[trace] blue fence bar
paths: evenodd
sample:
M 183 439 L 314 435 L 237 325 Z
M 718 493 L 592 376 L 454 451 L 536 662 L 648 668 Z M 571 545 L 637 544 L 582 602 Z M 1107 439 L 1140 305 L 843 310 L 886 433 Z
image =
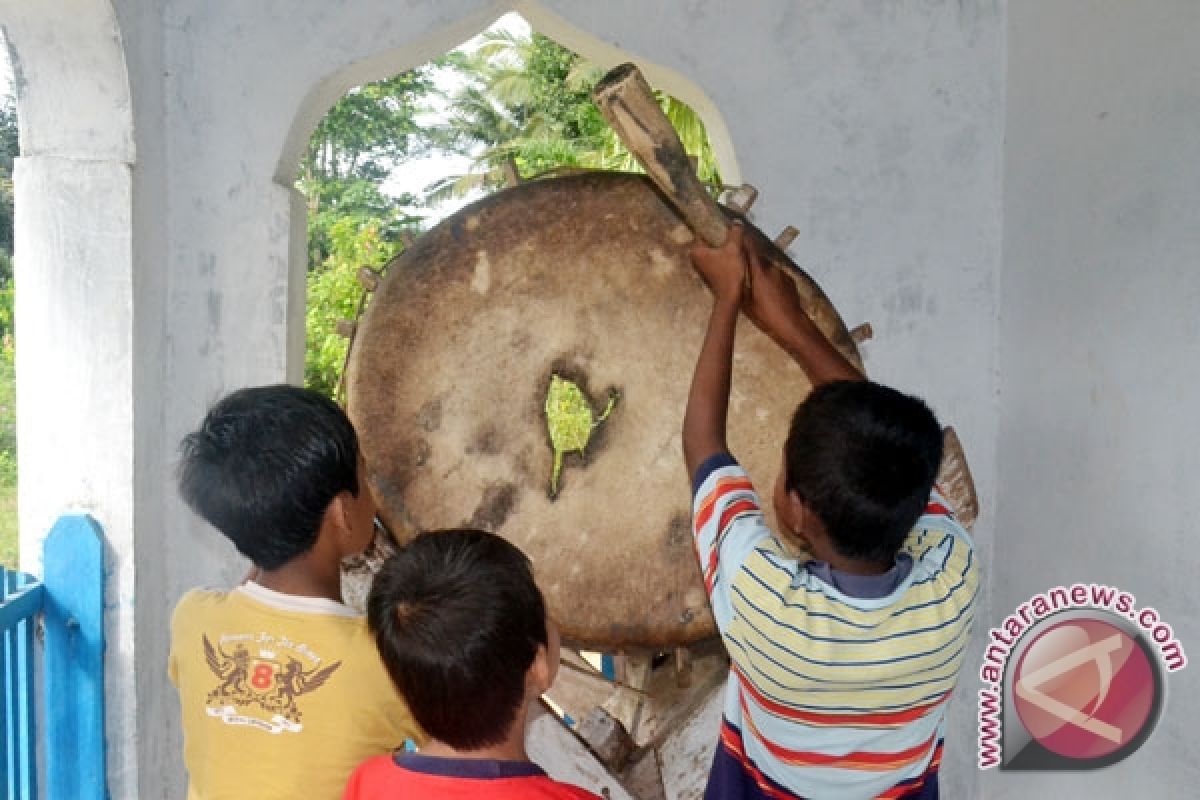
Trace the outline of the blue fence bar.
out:
M 34 729 L 35 715 L 33 669 L 33 640 L 36 615 L 43 609 L 44 587 L 30 576 L 4 568 L 0 581 L 0 629 L 3 633 L 2 654 L 3 689 L 0 693 L 0 714 L 3 718 L 3 760 L 0 764 L 0 786 L 9 800 L 27 800 L 36 797 L 36 763 Z
M 0 573 L 0 703 L 3 740 L 0 756 L 0 791 L 9 800 L 34 800 L 37 796 L 37 752 L 35 748 L 36 687 L 34 681 L 34 630 L 40 613 L 44 624 L 43 680 L 42 695 L 46 722 L 45 747 L 46 793 L 49 800 L 104 800 L 108 797 L 105 772 L 103 631 L 104 555 L 101 528 L 89 515 L 66 515 L 59 518 L 44 543 L 45 580 L 40 583 L 29 575 L 4 569 Z
M 45 598 L 44 705 L 46 722 L 45 755 L 47 796 L 51 800 L 104 800 L 107 796 L 105 767 L 104 706 L 104 631 L 103 626 L 104 556 L 102 531 L 94 519 L 86 515 L 63 515 L 55 524 L 43 545 Z

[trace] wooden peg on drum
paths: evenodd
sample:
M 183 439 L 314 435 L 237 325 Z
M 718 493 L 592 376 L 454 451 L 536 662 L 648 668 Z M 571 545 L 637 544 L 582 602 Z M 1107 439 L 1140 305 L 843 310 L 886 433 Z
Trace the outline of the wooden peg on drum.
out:
M 758 192 L 757 188 L 750 184 L 746 183 L 738 187 L 730 190 L 725 201 L 726 205 L 743 215 L 747 214 L 758 198 Z
M 774 240 L 774 245 L 782 251 L 786 251 L 799 235 L 799 230 L 793 226 L 787 225 Z
M 358 281 L 365 291 L 369 292 L 373 292 L 377 290 L 380 282 L 380 274 L 367 265 L 359 268 L 356 274 Z
M 870 323 L 863 323 L 850 330 L 850 336 L 856 344 L 861 344 L 872 339 L 874 334 L 873 329 Z

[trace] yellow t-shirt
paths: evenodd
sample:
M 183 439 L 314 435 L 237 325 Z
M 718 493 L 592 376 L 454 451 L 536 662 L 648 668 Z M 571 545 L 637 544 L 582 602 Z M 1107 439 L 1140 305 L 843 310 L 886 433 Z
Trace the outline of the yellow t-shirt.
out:
M 419 742 L 423 737 L 388 676 L 361 613 L 328 599 L 299 597 L 277 593 L 251 582 L 231 591 L 192 590 L 181 599 L 173 614 L 168 672 L 181 697 L 185 765 L 189 774 L 189 800 L 340 798 L 347 779 L 359 763 L 374 755 L 390 752 L 411 738 Z

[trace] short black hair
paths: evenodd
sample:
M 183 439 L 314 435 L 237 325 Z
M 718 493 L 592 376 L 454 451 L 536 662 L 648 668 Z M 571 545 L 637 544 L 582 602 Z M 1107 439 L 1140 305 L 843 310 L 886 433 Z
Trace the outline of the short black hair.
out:
M 198 429 L 182 438 L 178 479 L 181 496 L 194 511 L 227 536 L 241 553 L 263 570 L 273 570 L 313 548 L 324 514 L 334 498 L 345 490 L 357 497 L 359 448 L 355 431 L 342 409 L 330 399 L 314 391 L 287 385 L 275 385 L 235 390 L 210 408 Z
M 526 673 L 536 658 L 538 647 L 547 645 L 545 606 L 528 558 L 515 546 L 501 537 L 480 530 L 457 529 L 422 533 L 385 562 L 372 585 L 367 604 L 368 622 L 385 666 L 419 725 L 432 737 L 462 751 L 476 750 L 503 742 L 524 701 Z
M 943 435 L 934 415 L 922 400 L 870 381 L 838 381 L 819 386 L 796 408 L 785 446 L 785 489 L 796 493 L 825 526 L 835 550 L 843 556 L 882 564 L 892 560 L 926 506 L 942 457 Z

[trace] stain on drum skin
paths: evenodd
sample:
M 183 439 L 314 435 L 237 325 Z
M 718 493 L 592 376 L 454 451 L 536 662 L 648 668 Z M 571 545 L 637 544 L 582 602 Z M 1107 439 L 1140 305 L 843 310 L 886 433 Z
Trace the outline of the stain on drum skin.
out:
M 529 182 L 483 199 L 441 223 L 390 264 L 359 328 L 347 375 L 348 410 L 358 430 L 383 518 L 401 540 L 416 530 L 472 524 L 495 530 L 527 552 L 566 642 L 596 649 L 667 648 L 691 643 L 715 634 L 690 540 L 690 489 L 680 450 L 679 430 L 692 371 L 711 305 L 710 295 L 689 266 L 687 230 L 646 178 L 634 175 L 599 172 Z M 730 445 L 761 487 L 772 485 L 790 412 L 811 388 L 798 368 L 748 322 L 741 323 L 733 385 L 748 407 L 769 412 L 730 415 Z M 553 458 L 544 411 L 549 376 L 556 371 L 579 385 L 601 413 L 609 386 L 620 388 L 620 401 L 581 454 L 566 456 L 555 501 L 547 497 Z M 817 289 L 816 322 L 856 363 L 859 357 L 838 314 Z M 747 226 L 772 259 L 795 268 L 767 237 Z

